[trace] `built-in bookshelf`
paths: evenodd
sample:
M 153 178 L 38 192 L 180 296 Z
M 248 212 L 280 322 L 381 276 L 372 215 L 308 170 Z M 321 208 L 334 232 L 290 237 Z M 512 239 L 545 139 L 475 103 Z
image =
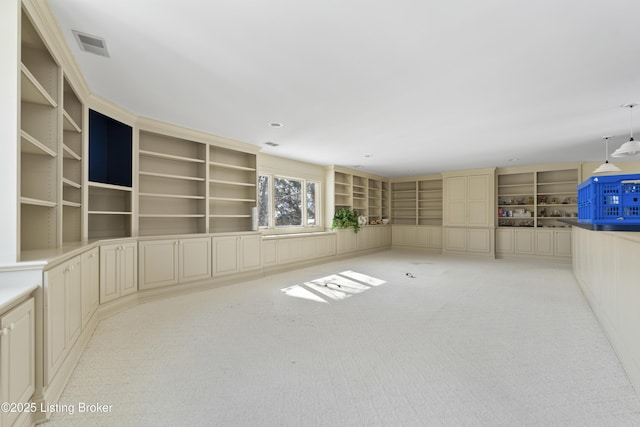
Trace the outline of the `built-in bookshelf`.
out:
M 442 179 L 434 179 L 432 180 L 421 180 L 417 182 L 418 192 L 418 225 L 442 225 L 443 211 L 443 188 Z
M 139 136 L 139 154 L 138 225 L 138 232 L 140 236 L 166 234 L 206 233 L 206 201 L 207 193 L 206 180 L 207 144 L 176 138 L 141 130 Z
M 90 239 L 128 237 L 132 236 L 133 224 L 133 182 L 132 178 L 133 168 L 132 156 L 133 152 L 133 131 L 132 127 L 96 111 L 89 110 L 89 137 L 88 170 L 89 180 L 88 184 L 87 233 Z
M 83 105 L 66 77 L 63 81 L 63 112 L 62 167 L 62 242 L 77 242 L 82 240 L 82 223 L 83 159 Z
M 389 219 L 389 182 L 379 176 L 363 173 L 358 173 L 342 167 L 340 170 L 334 170 L 334 209 L 337 210 L 343 208 L 352 210 L 357 212 L 358 216 L 367 216 L 369 225 L 374 225 L 382 223 L 382 219 Z
M 499 227 L 566 227 L 559 219 L 577 217 L 577 186 L 580 181 L 579 167 L 565 169 L 541 170 L 512 171 L 507 173 L 498 172 L 497 183 L 498 196 L 497 217 Z
M 418 198 L 417 189 L 417 181 L 407 181 L 405 182 L 392 182 L 391 185 L 392 198 L 391 205 L 391 223 L 398 224 L 415 225 L 417 222 L 417 202 Z
M 257 206 L 257 187 L 256 154 L 211 145 L 209 153 L 209 219 L 209 232 L 215 233 L 220 232 L 227 232 L 248 231 L 252 229 L 252 222 L 253 208 Z
M 352 205 L 352 175 L 344 172 L 335 171 L 334 176 L 335 176 L 334 183 L 334 205 L 336 210 L 343 208 L 351 209 Z
M 536 175 L 536 201 L 537 227 L 565 227 L 567 226 L 557 220 L 561 218 L 577 218 L 578 207 L 577 206 L 577 186 L 580 182 L 580 177 L 579 168 L 567 169 L 544 171 L 538 171 Z
M 61 80 L 60 75 L 62 71 L 23 11 L 21 27 L 21 61 L 20 114 L 20 244 L 21 251 L 54 248 L 60 245 L 60 234 L 58 219 L 60 214 L 59 203 L 59 158 L 61 133 L 59 116 L 60 112 Z
M 499 174 L 497 178 L 498 210 L 498 225 L 503 227 L 507 226 L 524 227 L 535 227 L 535 172 L 523 172 L 519 173 Z
M 442 180 L 438 175 L 437 177 L 425 176 L 424 179 L 419 178 L 407 179 L 402 180 L 391 183 L 391 220 L 394 224 L 403 225 L 423 225 L 438 226 L 442 225 L 442 212 L 443 208 L 442 203 Z

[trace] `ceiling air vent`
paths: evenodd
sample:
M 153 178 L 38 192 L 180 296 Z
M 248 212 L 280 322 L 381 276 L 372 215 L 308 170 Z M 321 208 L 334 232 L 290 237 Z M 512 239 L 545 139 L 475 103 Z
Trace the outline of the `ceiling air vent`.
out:
M 83 51 L 93 53 L 100 56 L 109 57 L 109 54 L 107 49 L 106 42 L 103 38 L 72 30 L 73 33 L 80 47 Z

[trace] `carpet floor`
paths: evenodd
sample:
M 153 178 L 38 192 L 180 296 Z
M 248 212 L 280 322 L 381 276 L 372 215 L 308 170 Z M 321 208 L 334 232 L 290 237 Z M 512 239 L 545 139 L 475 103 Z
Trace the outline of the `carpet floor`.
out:
M 83 354 L 58 404 L 75 409 L 53 414 L 50 426 L 503 426 L 640 426 L 640 401 L 575 280 L 569 265 L 453 257 L 396 249 L 310 267 L 223 287 L 143 304 L 101 321 Z M 79 412 L 82 403 L 110 405 L 106 412 Z

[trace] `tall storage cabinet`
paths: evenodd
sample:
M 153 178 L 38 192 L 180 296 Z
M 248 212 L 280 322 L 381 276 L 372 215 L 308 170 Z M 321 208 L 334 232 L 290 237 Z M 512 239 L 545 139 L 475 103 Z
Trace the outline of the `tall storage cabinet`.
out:
M 443 253 L 466 253 L 493 257 L 495 253 L 495 237 L 494 233 L 495 223 L 492 213 L 495 205 L 495 168 L 490 168 L 443 174 Z

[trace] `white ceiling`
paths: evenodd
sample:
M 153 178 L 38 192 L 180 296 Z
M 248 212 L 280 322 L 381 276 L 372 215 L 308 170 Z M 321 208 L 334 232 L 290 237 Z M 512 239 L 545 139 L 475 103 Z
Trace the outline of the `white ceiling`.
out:
M 562 161 L 603 161 L 602 135 L 612 135 L 611 152 L 630 137 L 630 112 L 619 105 L 640 100 L 640 1 L 636 0 L 254 0 L 108 0 L 47 0 L 92 91 L 139 115 L 262 146 L 262 152 L 322 164 L 338 164 L 392 177 L 479 167 L 525 165 Z M 110 59 L 80 51 L 71 29 L 106 38 Z M 270 128 L 271 121 L 285 124 L 279 129 Z M 267 140 L 281 144 L 274 148 L 264 145 Z

